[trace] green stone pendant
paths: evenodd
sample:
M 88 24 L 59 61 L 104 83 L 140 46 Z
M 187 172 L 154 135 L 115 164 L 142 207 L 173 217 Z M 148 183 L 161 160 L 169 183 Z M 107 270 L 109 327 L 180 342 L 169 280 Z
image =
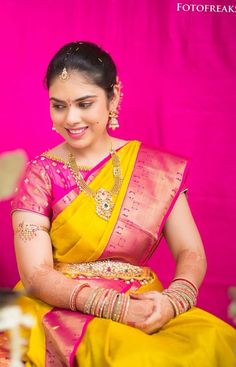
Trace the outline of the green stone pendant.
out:
M 114 205 L 112 198 L 112 196 L 109 192 L 102 188 L 96 192 L 95 200 L 96 202 L 96 212 L 98 216 L 105 220 L 109 220 L 109 219 L 111 216 Z

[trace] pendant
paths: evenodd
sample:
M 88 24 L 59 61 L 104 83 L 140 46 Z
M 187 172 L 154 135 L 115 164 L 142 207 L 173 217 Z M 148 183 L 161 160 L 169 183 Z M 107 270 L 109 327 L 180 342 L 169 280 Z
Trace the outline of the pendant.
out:
M 96 206 L 96 212 L 98 216 L 105 220 L 109 220 L 109 219 L 111 216 L 114 205 L 111 193 L 102 188 L 97 191 L 95 196 Z

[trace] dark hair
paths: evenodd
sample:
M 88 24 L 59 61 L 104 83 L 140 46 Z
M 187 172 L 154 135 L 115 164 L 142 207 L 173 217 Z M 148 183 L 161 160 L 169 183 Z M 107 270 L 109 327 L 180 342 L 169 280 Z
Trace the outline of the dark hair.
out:
M 113 96 L 113 87 L 116 83 L 117 69 L 110 55 L 97 45 L 91 42 L 77 41 L 79 42 L 72 42 L 65 45 L 58 51 L 49 63 L 44 82 L 48 90 L 54 78 L 62 73 L 65 66 L 67 70 L 75 70 L 82 73 L 93 83 L 104 89 L 109 99 Z

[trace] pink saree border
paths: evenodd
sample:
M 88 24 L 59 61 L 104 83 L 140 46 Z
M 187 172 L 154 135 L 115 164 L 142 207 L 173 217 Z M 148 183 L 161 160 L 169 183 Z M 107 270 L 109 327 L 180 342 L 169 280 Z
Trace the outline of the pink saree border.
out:
M 77 349 L 78 349 L 79 345 L 82 340 L 85 333 L 88 325 L 91 320 L 95 318 L 92 316 L 87 315 L 86 314 L 87 318 L 82 328 L 81 336 L 80 336 L 78 340 L 75 344 L 72 352 L 70 356 L 70 366 L 73 366 L 74 361 Z M 120 291 L 121 293 L 125 293 L 132 288 L 132 290 L 134 290 L 140 286 L 139 282 L 134 282 L 130 285 L 124 285 L 124 286 Z
M 133 171 L 120 211 L 118 219 L 105 249 L 99 259 L 110 258 L 114 258 L 125 261 L 144 265 L 156 248 L 162 237 L 162 230 L 166 220 L 172 209 L 185 182 L 188 171 L 188 161 L 186 158 L 177 156 L 165 151 L 146 147 L 140 144 Z M 144 213 L 151 213 L 150 218 L 142 214 L 142 209 Z M 157 197 L 161 197 L 158 203 L 153 202 Z M 145 190 L 147 186 L 150 190 Z M 137 238 L 139 239 L 137 247 Z
M 90 315 L 86 315 L 80 312 L 75 312 L 68 310 L 58 308 L 54 308 L 44 315 L 42 321 L 45 333 L 46 341 L 46 346 L 45 367 L 73 367 L 75 362 L 75 357 L 77 349 L 84 336 L 87 327 L 89 323 L 94 317 Z M 121 280 L 86 278 L 86 283 L 90 283 L 93 286 L 112 288 L 123 293 L 131 289 L 135 290 L 140 287 L 140 282 L 136 280 L 128 285 L 125 281 Z M 76 279 L 81 282 L 81 279 Z

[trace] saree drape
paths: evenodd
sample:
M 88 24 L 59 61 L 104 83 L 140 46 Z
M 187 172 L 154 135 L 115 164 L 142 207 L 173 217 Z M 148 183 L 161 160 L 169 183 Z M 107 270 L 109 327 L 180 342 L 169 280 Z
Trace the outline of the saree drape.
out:
M 72 178 L 67 179 L 72 182 L 70 189 L 65 183 L 64 188 L 69 191 L 60 198 L 60 210 L 55 217 L 53 213 L 54 205 L 58 209 L 58 200 L 49 208 L 49 203 L 53 202 L 52 194 L 53 180 L 57 177 L 54 173 L 61 174 L 63 166 L 67 176 L 66 165 L 44 154 L 36 158 L 29 167 L 18 194 L 13 203 L 13 210 L 24 209 L 44 213 L 52 216 L 52 221 L 50 233 L 55 263 L 65 265 L 109 259 L 144 267 L 147 261 L 153 253 L 162 237 L 162 230 L 166 220 L 180 193 L 185 189 L 188 164 L 186 159 L 163 151 L 149 148 L 136 141 L 131 141 L 117 151 L 121 164 L 123 182 L 115 203 L 111 217 L 107 222 L 97 216 L 93 200 L 75 187 Z M 34 314 L 36 322 L 28 337 L 29 348 L 26 354 L 26 366 L 115 366 L 158 366 L 167 367 L 208 366 L 233 367 L 235 363 L 236 333 L 233 328 L 214 316 L 196 307 L 170 321 L 159 331 L 151 335 L 123 324 L 53 307 L 33 298 L 23 297 L 22 306 Z M 141 292 L 152 290 L 162 291 L 162 286 L 155 273 L 151 271 L 152 277 L 144 282 L 138 279 L 109 278 L 105 276 L 96 277 L 76 275 L 78 282 L 86 281 L 92 285 L 112 288 L 122 292 L 136 291 Z M 113 185 L 112 164 L 110 159 L 106 159 L 88 178 L 91 189 L 96 190 L 102 187 L 108 190 Z M 33 180 L 33 175 L 29 177 L 32 166 L 41 172 L 37 177 L 37 198 L 31 203 Z M 45 189 L 40 190 L 39 183 L 41 179 Z M 30 190 L 26 187 L 29 183 L 32 185 Z M 64 272 L 66 276 L 70 276 L 70 272 Z M 24 191 L 25 200 L 21 200 Z M 18 289 L 23 286 L 19 282 Z

